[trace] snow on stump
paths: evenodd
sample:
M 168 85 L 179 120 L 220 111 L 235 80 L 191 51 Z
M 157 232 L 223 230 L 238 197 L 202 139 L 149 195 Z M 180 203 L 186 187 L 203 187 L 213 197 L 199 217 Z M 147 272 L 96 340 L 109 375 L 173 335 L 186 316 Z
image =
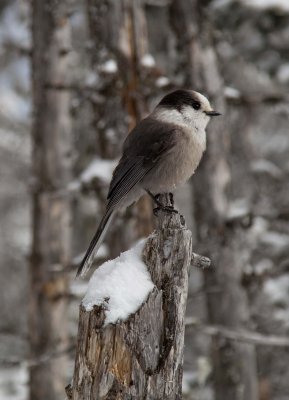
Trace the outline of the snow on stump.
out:
M 184 337 L 184 323 L 188 286 L 188 276 L 190 265 L 206 266 L 210 263 L 206 258 L 192 254 L 192 236 L 190 231 L 186 229 L 185 222 L 181 215 L 160 210 L 157 212 L 158 228 L 145 242 L 141 242 L 134 248 L 124 253 L 119 257 L 102 265 L 92 276 L 87 293 L 80 307 L 79 325 L 73 382 L 66 389 L 69 398 L 75 400 L 135 399 L 168 400 L 181 399 Z M 172 205 L 169 195 L 162 195 L 161 200 L 164 205 Z

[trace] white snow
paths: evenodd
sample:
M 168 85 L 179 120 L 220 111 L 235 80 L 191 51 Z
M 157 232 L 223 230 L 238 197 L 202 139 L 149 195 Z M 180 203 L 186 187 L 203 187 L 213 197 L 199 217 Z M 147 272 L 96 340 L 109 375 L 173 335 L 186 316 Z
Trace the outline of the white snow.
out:
M 28 370 L 24 365 L 19 366 L 15 367 L 4 366 L 0 368 L 0 400 L 24 400 L 28 398 L 28 382 L 29 378 L 28 374 Z
M 105 304 L 106 310 L 106 318 L 105 325 L 116 322 L 119 320 L 126 320 L 130 314 L 136 312 L 152 290 L 154 286 L 146 266 L 141 257 L 143 248 L 146 240 L 142 240 L 133 248 L 121 254 L 118 258 L 106 262 L 95 271 L 90 280 L 87 292 L 82 302 L 83 305 L 87 311 L 91 311 L 94 305 L 98 305 Z
M 91 183 L 94 179 L 98 179 L 104 183 L 109 185 L 112 175 L 113 171 L 115 168 L 118 160 L 114 160 L 102 159 L 97 157 L 91 161 L 91 162 L 84 171 L 80 174 L 79 178 L 69 183 L 66 189 L 71 192 L 76 192 L 80 190 L 82 183 L 87 185 Z
M 250 211 L 250 206 L 247 200 L 248 199 L 240 198 L 231 202 L 229 205 L 227 213 L 227 219 L 230 220 L 239 219 L 244 217 L 248 215 Z
M 289 12 L 289 1 L 287 0 L 242 0 L 244 4 L 248 6 L 260 9 L 275 9 L 286 12 Z
M 16 93 L 11 90 L 5 90 L 5 89 L 1 91 L 0 98 L 0 110 L 1 114 L 15 122 L 21 122 L 27 120 L 29 114 L 31 109 L 29 101 L 28 101 Z
M 253 266 L 250 264 L 249 263 L 245 265 L 243 269 L 245 274 L 247 275 L 251 275 L 253 274 L 257 276 L 261 276 L 266 274 L 274 269 L 274 264 L 271 259 L 265 258 L 258 261 Z
M 22 58 L 8 64 L 6 68 L 1 70 L 0 81 L 0 85 L 1 89 L 0 94 L 0 113 L 9 119 L 15 122 L 26 122 L 31 110 L 31 106 L 29 98 L 27 96 L 29 91 L 30 79 L 30 67 L 27 59 Z M 18 93 L 20 88 L 20 90 L 23 94 Z
M 286 327 L 289 327 L 289 295 L 288 297 L 289 291 L 289 274 L 273 279 L 268 279 L 265 283 L 263 288 L 264 292 L 268 297 L 272 304 L 279 308 L 273 313 L 273 318 L 279 321 L 283 322 Z
M 207 357 L 201 356 L 197 358 L 198 379 L 198 383 L 200 386 L 204 386 L 206 382 L 212 371 L 212 367 L 210 361 Z
M 20 155 L 23 161 L 28 164 L 30 161 L 31 154 L 30 143 L 30 139 L 27 134 L 27 136 L 19 134 L 16 132 L 9 129 L 2 129 L 0 126 L 0 148 L 5 151 L 10 152 L 16 155 Z M 1 94 L 0 96 L 0 105 L 1 103 Z M 1 111 L 1 106 L 0 109 Z
M 112 59 L 111 59 L 109 60 L 108 60 L 104 63 L 101 65 L 100 70 L 109 74 L 111 74 L 116 73 L 118 69 L 116 61 Z
M 115 143 L 117 140 L 117 135 L 115 129 L 112 128 L 108 128 L 107 130 L 106 128 L 105 135 L 107 138 Z
M 260 241 L 263 235 L 267 232 L 268 228 L 268 222 L 265 218 L 261 217 L 255 217 L 253 220 L 253 221 L 252 225 L 250 229 L 248 229 L 248 237 L 251 243 L 256 243 Z
M 227 7 L 230 3 L 232 3 L 233 0 L 214 0 L 216 1 L 212 2 L 212 8 L 215 9 Z
M 254 269 L 255 274 L 260 276 L 273 269 L 274 267 L 274 265 L 271 259 L 265 258 L 263 259 L 262 259 L 255 264 Z
M 241 94 L 239 90 L 235 88 L 231 87 L 225 87 L 224 89 L 224 93 L 225 97 L 229 98 L 230 99 L 239 99 L 241 96 Z
M 77 279 L 79 280 L 72 279 L 70 283 L 70 294 L 71 294 L 79 298 L 81 298 L 86 294 L 87 288 L 88 285 L 86 281 L 81 280 Z
M 187 395 L 191 394 L 192 388 L 193 387 L 196 385 L 197 379 L 197 372 L 195 371 L 185 371 L 183 372 L 182 387 L 182 391 L 183 395 Z
M 154 57 L 150 54 L 145 54 L 141 59 L 141 65 L 147 68 L 151 68 L 155 66 L 155 61 Z
M 287 0 L 239 0 L 239 3 L 243 4 L 250 7 L 260 9 L 260 10 L 275 9 L 284 12 L 289 12 L 289 1 Z M 212 5 L 214 9 L 227 7 L 227 6 L 231 4 L 235 0 L 215 0 Z
M 157 87 L 163 87 L 168 85 L 170 81 L 169 81 L 168 77 L 164 76 L 162 76 L 158 78 L 157 79 L 155 83 Z
M 28 6 L 26 9 L 24 2 L 15 1 L 13 5 L 4 9 L 0 22 L 0 47 L 6 42 L 10 42 L 15 43 L 18 45 L 29 47 L 31 40 L 29 27 L 27 26 L 28 22 L 28 18 L 25 18 L 25 15 L 28 10 Z
M 251 166 L 251 171 L 255 173 L 266 173 L 272 177 L 273 178 L 278 179 L 282 178 L 283 174 L 282 170 L 275 164 L 272 162 L 266 159 L 259 159 L 251 163 L 250 168 Z
M 82 173 L 80 176 L 80 181 L 84 183 L 88 183 L 92 181 L 93 179 L 97 178 L 104 182 L 110 182 L 114 168 L 115 168 L 117 161 L 115 160 L 109 160 L 105 159 L 95 158 Z
M 86 76 L 85 79 L 85 84 L 88 86 L 95 86 L 98 82 L 99 78 L 96 72 L 94 71 L 88 71 Z
M 198 387 L 203 389 L 212 371 L 212 367 L 208 358 L 203 356 L 197 357 L 197 364 L 196 368 L 192 371 L 184 371 L 183 375 L 182 386 L 182 393 L 185 395 L 192 395 L 193 391 L 195 394 Z M 212 398 L 212 396 L 202 396 L 202 399 Z
M 261 243 L 267 247 L 271 247 L 271 251 L 273 251 L 273 249 L 277 252 L 281 252 L 287 248 L 289 247 L 289 235 L 282 233 L 281 233 L 274 231 L 268 231 L 262 235 L 261 239 Z
M 285 83 L 285 84 L 289 82 L 289 63 L 284 63 L 286 64 L 281 65 L 279 69 L 278 70 L 277 75 L 277 79 L 278 79 L 280 83 Z

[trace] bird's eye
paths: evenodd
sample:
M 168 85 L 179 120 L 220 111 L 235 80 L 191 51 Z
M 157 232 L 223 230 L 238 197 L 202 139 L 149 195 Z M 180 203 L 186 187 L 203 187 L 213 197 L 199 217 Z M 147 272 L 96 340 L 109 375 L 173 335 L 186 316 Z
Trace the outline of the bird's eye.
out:
M 199 110 L 201 106 L 199 102 L 194 102 L 193 101 L 192 106 L 195 110 Z

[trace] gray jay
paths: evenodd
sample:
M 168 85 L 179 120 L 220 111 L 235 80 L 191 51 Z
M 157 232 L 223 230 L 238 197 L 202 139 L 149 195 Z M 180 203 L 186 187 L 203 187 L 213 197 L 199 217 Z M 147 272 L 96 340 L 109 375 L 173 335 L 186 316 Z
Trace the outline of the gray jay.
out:
M 160 207 L 155 196 L 156 194 L 170 192 L 178 185 L 188 180 L 196 169 L 206 148 L 206 133 L 205 129 L 211 117 L 221 114 L 213 110 L 207 98 L 200 93 L 190 90 L 177 90 L 164 97 L 149 116 L 139 122 L 127 137 L 124 143 L 122 156 L 113 174 L 108 193 L 106 211 L 78 269 L 77 276 L 84 276 L 92 264 L 95 255 L 98 250 L 114 214 L 119 210 L 128 206 L 140 198 L 146 191 Z

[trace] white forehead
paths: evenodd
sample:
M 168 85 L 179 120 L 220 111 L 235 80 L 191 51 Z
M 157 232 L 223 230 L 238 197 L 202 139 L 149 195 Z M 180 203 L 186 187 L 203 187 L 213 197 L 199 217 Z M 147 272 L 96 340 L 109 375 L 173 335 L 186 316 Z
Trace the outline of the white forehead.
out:
M 205 96 L 198 92 L 194 91 L 191 92 L 193 92 L 195 97 L 197 97 L 205 110 L 211 110 L 211 106 L 209 101 Z

